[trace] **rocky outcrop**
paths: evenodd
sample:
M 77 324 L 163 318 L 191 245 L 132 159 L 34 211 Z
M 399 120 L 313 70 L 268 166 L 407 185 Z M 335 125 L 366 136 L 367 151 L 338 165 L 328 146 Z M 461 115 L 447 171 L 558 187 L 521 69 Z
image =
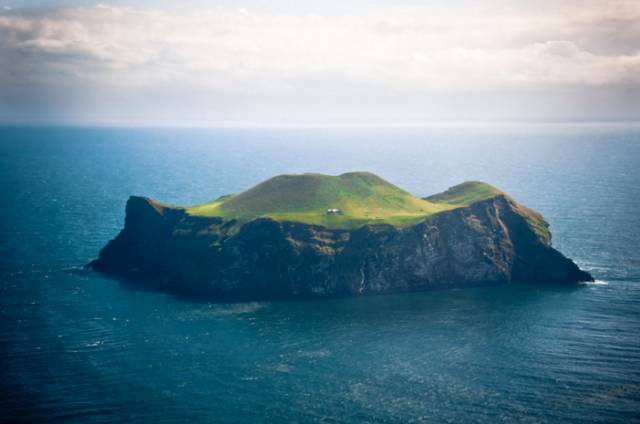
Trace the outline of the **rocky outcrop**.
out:
M 175 293 L 203 296 L 219 300 L 244 300 L 334 297 L 514 283 L 569 284 L 593 279 L 551 246 L 545 223 L 538 215 L 518 204 L 508 196 L 501 194 L 469 206 L 439 213 L 418 224 L 402 229 L 387 225 L 366 225 L 356 230 L 343 230 L 292 222 L 278 222 L 264 217 L 245 222 L 190 216 L 184 209 L 165 207 L 148 198 L 131 197 L 127 203 L 125 227 L 118 236 L 104 247 L 97 259 L 88 265 L 95 270 L 122 275 L 140 275 L 158 288 Z M 531 220 L 531 213 L 540 218 L 536 227 Z

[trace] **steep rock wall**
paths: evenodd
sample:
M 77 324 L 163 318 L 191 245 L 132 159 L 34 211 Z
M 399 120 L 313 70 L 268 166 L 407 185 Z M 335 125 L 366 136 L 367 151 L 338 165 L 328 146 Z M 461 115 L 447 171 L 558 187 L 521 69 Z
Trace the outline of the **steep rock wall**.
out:
M 356 230 L 336 230 L 318 226 L 260 218 L 245 223 L 190 216 L 183 209 L 165 207 L 148 198 L 131 197 L 127 203 L 125 227 L 115 239 L 108 243 L 90 267 L 107 273 L 142 276 L 161 290 L 223 300 L 246 300 L 333 297 L 503 284 L 515 282 L 557 284 L 568 284 L 591 280 L 591 276 L 550 246 L 550 237 L 537 231 L 527 218 L 531 212 L 504 194 L 468 206 L 439 213 L 414 226 L 401 229 L 388 225 L 364 226 Z

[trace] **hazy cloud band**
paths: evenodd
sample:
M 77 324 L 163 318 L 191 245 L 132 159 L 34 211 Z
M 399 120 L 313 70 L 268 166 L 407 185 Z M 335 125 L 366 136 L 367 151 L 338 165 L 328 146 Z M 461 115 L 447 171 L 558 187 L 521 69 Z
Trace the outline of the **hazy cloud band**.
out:
M 131 92 L 180 87 L 184 95 L 209 93 L 232 98 L 258 96 L 325 100 L 329 97 L 367 96 L 372 92 L 419 98 L 427 93 L 494 93 L 502 91 L 553 90 L 554 85 L 566 90 L 582 87 L 599 90 L 608 86 L 640 86 L 640 8 L 635 1 L 581 2 L 534 8 L 505 7 L 501 2 L 485 8 L 396 8 L 345 16 L 289 15 L 224 8 L 181 12 L 164 10 L 103 6 L 61 9 L 4 11 L 0 16 L 0 89 L 20 97 L 19 86 L 27 87 L 23 97 L 35 96 L 27 88 L 35 85 L 45 90 L 63 87 L 100 87 Z

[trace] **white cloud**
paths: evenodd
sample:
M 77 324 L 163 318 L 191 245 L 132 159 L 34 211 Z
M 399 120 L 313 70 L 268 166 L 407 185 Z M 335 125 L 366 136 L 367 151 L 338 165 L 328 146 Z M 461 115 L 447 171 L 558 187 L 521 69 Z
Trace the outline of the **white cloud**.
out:
M 77 83 L 128 89 L 135 87 L 151 88 L 169 84 L 186 85 L 214 93 L 322 97 L 333 89 L 336 94 L 372 90 L 404 94 L 436 92 L 476 92 L 519 89 L 528 90 L 556 85 L 585 86 L 640 84 L 640 7 L 636 1 L 583 1 L 566 3 L 542 2 L 536 7 L 513 7 L 497 1 L 490 7 L 477 8 L 443 7 L 421 8 L 397 8 L 339 16 L 304 15 L 258 12 L 248 9 L 223 8 L 194 11 L 157 10 L 101 5 L 94 7 L 0 12 L 0 86 L 35 83 L 49 85 Z

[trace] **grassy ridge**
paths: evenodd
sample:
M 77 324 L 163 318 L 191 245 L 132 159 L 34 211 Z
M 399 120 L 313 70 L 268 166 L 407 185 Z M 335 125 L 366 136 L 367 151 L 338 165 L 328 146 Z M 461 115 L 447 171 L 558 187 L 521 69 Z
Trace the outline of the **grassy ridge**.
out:
M 455 207 L 464 207 L 480 201 L 488 199 L 503 193 L 496 188 L 486 183 L 475 181 L 469 181 L 450 188 L 444 192 L 424 198 L 426 200 L 440 205 L 444 204 Z M 540 214 L 515 202 L 515 207 L 521 215 L 525 218 L 536 234 L 542 238 L 545 242 L 550 243 L 551 239 L 550 233 L 548 229 L 549 225 Z
M 259 217 L 267 217 L 280 221 L 293 221 L 346 229 L 356 228 L 364 224 L 384 223 L 402 227 L 416 223 L 428 216 L 443 211 L 459 207 L 494 196 L 502 192 L 486 184 L 477 182 L 465 183 L 452 188 L 441 194 L 422 199 L 416 197 L 376 175 L 366 172 L 353 172 L 335 176 L 319 174 L 283 175 L 274 177 L 240 194 L 222 197 L 207 203 L 187 208 L 189 214 L 197 216 L 219 217 L 229 219 L 250 220 Z M 338 214 L 327 214 L 329 207 L 341 210 Z
M 462 207 L 463 206 L 468 206 L 474 203 L 494 197 L 502 193 L 500 190 L 486 183 L 475 181 L 468 181 L 450 188 L 444 192 L 427 197 L 424 199 L 430 202 L 438 204 L 444 204 Z
M 269 217 L 280 221 L 288 220 L 328 226 L 335 228 L 353 228 L 366 223 L 388 223 L 394 225 L 402 225 L 418 221 L 426 216 L 448 208 L 416 197 L 383 179 L 373 174 L 365 172 L 356 172 L 333 176 L 318 174 L 283 175 L 272 178 L 240 194 L 223 198 L 187 209 L 190 214 L 202 216 L 215 216 L 245 220 L 260 217 Z M 341 210 L 339 214 L 327 214 L 329 207 Z

